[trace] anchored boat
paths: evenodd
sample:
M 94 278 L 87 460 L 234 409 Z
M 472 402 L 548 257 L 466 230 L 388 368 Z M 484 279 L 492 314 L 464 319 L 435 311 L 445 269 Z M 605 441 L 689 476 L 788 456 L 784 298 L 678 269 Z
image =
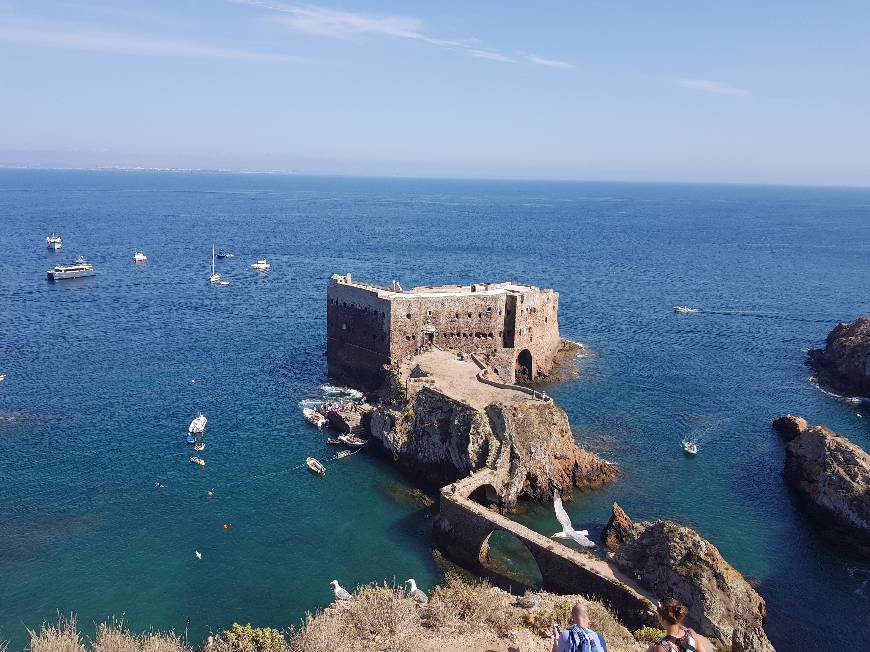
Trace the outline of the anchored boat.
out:
M 62 247 L 62 238 L 54 232 L 51 235 L 46 237 L 46 248 L 53 251 L 59 251 Z
M 47 277 L 49 281 L 54 281 L 95 276 L 95 271 L 94 266 L 87 262 L 84 258 L 80 256 L 70 265 L 59 265 L 47 271 Z
M 673 312 L 680 314 L 690 314 L 699 312 L 699 309 L 690 307 L 683 305 L 675 306 L 673 308 Z
M 207 418 L 200 412 L 198 416 L 190 423 L 188 432 L 191 434 L 200 434 L 204 431 L 207 424 Z
M 308 457 L 306 460 L 306 464 L 311 471 L 319 475 L 324 476 L 326 475 L 326 468 L 316 459 L 312 457 Z
M 261 259 L 252 264 L 251 263 L 251 268 L 255 270 L 262 271 L 268 271 L 271 267 L 270 263 L 268 263 L 266 259 Z
M 302 411 L 305 418 L 312 424 L 319 428 L 321 428 L 328 423 L 328 419 L 322 414 L 312 408 L 304 408 Z
M 698 447 L 696 443 L 684 440 L 682 442 L 682 446 L 685 454 L 693 456 L 698 453 Z
M 339 441 L 343 444 L 350 447 L 354 448 L 358 448 L 365 445 L 367 441 L 356 436 L 351 434 L 343 434 L 338 437 Z

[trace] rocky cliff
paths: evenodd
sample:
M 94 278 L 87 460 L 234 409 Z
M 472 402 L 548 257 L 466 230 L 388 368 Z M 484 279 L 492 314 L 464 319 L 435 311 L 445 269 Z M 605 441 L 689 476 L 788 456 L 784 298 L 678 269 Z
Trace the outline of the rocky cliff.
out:
M 743 577 L 722 556 L 716 547 L 693 530 L 667 520 L 633 523 L 619 506 L 614 504 L 614 513 L 604 535 L 609 547 L 617 548 L 612 560 L 623 570 L 634 575 L 647 589 L 662 598 L 674 597 L 690 607 L 686 622 L 702 634 L 729 646 L 733 652 L 771 652 L 773 648 L 763 629 L 766 616 L 765 602 Z
M 858 543 L 866 549 L 870 549 L 870 455 L 854 442 L 823 426 L 807 424 L 806 420 L 789 415 L 775 419 L 773 426 L 787 441 L 785 449 L 786 458 L 784 474 L 788 484 L 821 513 L 845 530 Z
M 502 506 L 513 507 L 521 495 L 538 500 L 551 500 L 554 485 L 566 492 L 572 486 L 584 489 L 597 488 L 614 480 L 620 472 L 617 467 L 576 446 L 566 414 L 552 402 L 536 401 L 507 405 L 494 403 L 480 409 L 450 397 L 431 387 L 422 387 L 404 408 L 379 408 L 371 415 L 370 432 L 400 466 L 428 485 L 443 486 L 485 467 L 496 470 L 501 481 L 497 489 Z
M 870 316 L 863 316 L 850 323 L 838 323 L 827 337 L 824 348 L 812 349 L 808 352 L 808 364 L 815 370 L 819 382 L 841 392 L 851 395 L 870 397 Z

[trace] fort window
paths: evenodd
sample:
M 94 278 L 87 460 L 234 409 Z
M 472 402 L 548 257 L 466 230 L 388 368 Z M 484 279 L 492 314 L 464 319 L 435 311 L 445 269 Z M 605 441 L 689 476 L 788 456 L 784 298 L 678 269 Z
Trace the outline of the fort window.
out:
M 411 313 L 407 313 L 406 316 L 406 317 L 409 321 L 412 317 L 412 315 Z
M 342 327 L 341 325 L 342 330 L 347 330 L 347 326 L 346 323 L 342 323 Z
M 427 310 L 427 316 L 431 316 L 432 315 L 432 311 L 431 310 Z
M 470 319 L 472 317 L 472 313 L 470 312 L 468 312 L 467 315 Z

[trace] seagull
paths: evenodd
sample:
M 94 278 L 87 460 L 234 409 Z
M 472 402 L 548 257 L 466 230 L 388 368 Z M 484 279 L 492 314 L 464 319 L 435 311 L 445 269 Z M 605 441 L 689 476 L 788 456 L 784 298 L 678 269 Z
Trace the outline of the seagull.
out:
M 198 560 L 201 560 L 202 558 L 202 554 L 200 551 L 196 550 L 195 551 L 195 555 Z
M 410 596 L 416 603 L 421 604 L 425 604 L 428 602 L 428 598 L 425 592 L 417 588 L 414 578 L 406 580 L 406 583 L 410 584 Z
M 583 547 L 595 547 L 595 544 L 588 537 L 588 530 L 577 531 L 573 529 L 570 519 L 563 506 L 561 498 L 558 491 L 554 491 L 554 506 L 557 519 L 562 527 L 562 531 L 551 535 L 555 538 L 570 538 Z
M 353 596 L 350 593 L 340 586 L 337 580 L 332 580 L 330 584 L 333 586 L 335 598 L 338 600 L 351 600 Z

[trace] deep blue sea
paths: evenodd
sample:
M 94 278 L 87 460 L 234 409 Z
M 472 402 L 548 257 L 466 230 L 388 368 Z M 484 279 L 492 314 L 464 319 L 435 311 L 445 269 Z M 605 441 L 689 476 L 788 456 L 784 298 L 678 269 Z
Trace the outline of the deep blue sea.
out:
M 331 601 L 331 579 L 346 585 L 414 577 L 427 589 L 439 578 L 430 550 L 431 513 L 408 496 L 408 479 L 368 452 L 331 464 L 324 479 L 299 468 L 306 456 L 329 457 L 324 435 L 303 422 L 297 405 L 325 385 L 325 293 L 328 276 L 336 271 L 383 284 L 396 277 L 404 285 L 519 280 L 560 291 L 561 333 L 588 346 L 577 379 L 546 388 L 569 414 L 578 441 L 624 468 L 622 480 L 603 491 L 578 496 L 568 509 L 576 523 L 600 531 L 615 499 L 635 518 L 671 518 L 695 527 L 753 582 L 768 602 L 770 637 L 779 650 L 851 648 L 870 637 L 870 565 L 821 535 L 822 526 L 804 516 L 782 481 L 783 446 L 769 426 L 772 417 L 789 411 L 831 427 L 870 447 L 870 415 L 821 392 L 809 382 L 804 350 L 821 342 L 834 323 L 870 313 L 870 190 L 734 186 L 361 179 L 194 173 L 41 171 L 0 171 L 0 372 L 8 375 L 0 387 L 0 638 L 23 647 L 27 627 L 73 610 L 86 630 L 95 622 L 122 613 L 132 629 L 175 628 L 195 641 L 236 621 L 283 627 Z M 96 265 L 97 278 L 51 284 L 44 270 L 80 254 Z M 190 463 L 182 434 L 199 409 L 208 416 L 204 469 Z M 517 517 L 548 535 L 558 529 L 550 506 L 532 506 Z M 212 242 L 237 254 L 217 264 L 229 287 L 209 286 Z M 684 458 L 679 443 L 686 434 L 700 438 L 700 455 Z M 54 230 L 65 238 L 62 253 L 46 252 L 43 238 Z M 273 265 L 266 275 L 251 271 L 250 262 L 265 256 Z M 700 307 L 698 315 L 675 315 L 676 303 Z M 138 249 L 150 258 L 140 266 L 130 260 Z

